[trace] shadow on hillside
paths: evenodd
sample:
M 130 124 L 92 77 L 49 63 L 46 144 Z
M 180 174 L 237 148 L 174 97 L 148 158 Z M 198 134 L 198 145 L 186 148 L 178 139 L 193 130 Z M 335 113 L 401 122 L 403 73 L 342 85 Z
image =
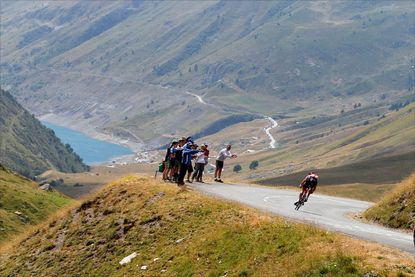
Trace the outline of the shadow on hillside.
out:
M 319 169 L 315 169 L 320 178 L 319 185 L 335 185 L 357 183 L 378 184 L 397 183 L 411 174 L 415 169 L 415 152 L 411 152 L 405 154 L 360 162 L 333 168 Z M 258 184 L 275 185 L 293 185 L 297 186 L 302 179 L 309 171 L 302 171 L 295 173 L 279 177 L 262 180 L 257 182 Z

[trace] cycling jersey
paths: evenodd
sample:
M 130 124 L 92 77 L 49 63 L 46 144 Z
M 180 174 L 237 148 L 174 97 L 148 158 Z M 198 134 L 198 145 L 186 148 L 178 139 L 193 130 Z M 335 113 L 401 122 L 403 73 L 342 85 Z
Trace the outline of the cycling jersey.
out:
M 311 187 L 309 188 L 316 187 L 318 183 L 318 176 L 315 174 L 309 174 L 311 175 L 307 175 L 304 180 L 305 180 L 304 185 L 302 185 L 306 188 Z

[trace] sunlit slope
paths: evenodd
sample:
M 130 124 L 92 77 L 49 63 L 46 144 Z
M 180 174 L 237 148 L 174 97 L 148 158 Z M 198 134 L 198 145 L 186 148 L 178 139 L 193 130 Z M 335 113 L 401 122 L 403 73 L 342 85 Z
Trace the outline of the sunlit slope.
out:
M 369 209 L 364 214 L 365 218 L 387 226 L 389 227 L 396 228 L 410 229 L 415 227 L 415 174 L 412 175 L 400 183 L 394 190 L 390 192 L 381 200 L 375 205 Z
M 28 229 L 28 226 L 36 225 L 46 220 L 49 215 L 55 213 L 58 209 L 68 205 L 74 201 L 56 192 L 49 192 L 41 190 L 37 184 L 12 172 L 7 170 L 0 165 L 0 244 Z
M 0 163 L 15 171 L 27 177 L 33 177 L 40 174 L 48 169 L 53 168 L 65 172 L 79 172 L 88 170 L 89 167 L 83 163 L 81 158 L 77 155 L 69 145 L 64 145 L 55 135 L 53 131 L 44 126 L 31 114 L 26 110 L 6 91 L 0 89 Z
M 52 221 L 28 237 L 17 246 L 0 257 L 0 274 L 5 275 L 25 275 L 29 274 L 60 275 L 70 273 L 76 275 L 100 275 L 123 276 L 127 275 L 156 276 L 160 275 L 177 276 L 206 275 L 221 276 L 226 274 L 230 276 L 316 276 L 323 273 L 332 276 L 361 276 L 369 272 L 394 276 L 400 273 L 411 274 L 414 267 L 413 262 L 398 252 L 371 244 L 360 242 L 311 227 L 264 215 L 239 205 L 206 197 L 192 191 L 181 191 L 175 187 L 155 181 L 151 178 L 128 177 L 110 185 L 93 197 L 83 203 L 79 207 L 68 212 L 66 216 Z M 118 263 L 125 257 L 135 252 L 137 256 L 128 264 L 122 266 Z M 378 263 L 378 257 L 382 257 L 382 262 Z
M 406 153 L 415 150 L 415 143 L 414 139 L 415 135 L 415 105 L 413 104 L 395 113 L 391 113 L 389 116 L 370 126 L 342 140 L 338 143 L 334 143 L 331 147 L 336 148 L 333 153 L 341 153 L 346 152 L 353 153 L 356 159 L 363 157 L 374 157 L 372 158 L 383 156 L 386 154 Z
M 232 128 L 226 129 L 223 133 L 223 142 L 230 138 L 234 138 L 233 142 L 235 151 L 242 154 L 239 158 L 228 162 L 231 169 L 234 164 L 241 164 L 243 169 L 240 173 L 231 176 L 235 178 L 253 178 L 268 183 L 279 182 L 269 177 L 274 177 L 292 174 L 313 169 L 325 169 L 327 175 L 331 169 L 330 177 L 325 180 L 325 184 L 354 183 L 361 183 L 369 180 L 367 174 L 375 178 L 368 183 L 397 182 L 409 175 L 413 170 L 415 163 L 413 154 L 415 150 L 415 124 L 415 104 L 411 104 L 397 111 L 390 111 L 383 116 L 375 116 L 369 119 L 367 123 L 362 121 L 340 126 L 341 117 L 334 118 L 330 124 L 311 125 L 293 130 L 284 126 L 290 123 L 285 120 L 280 121 L 281 127 L 274 130 L 274 136 L 279 144 L 277 148 L 253 153 L 241 153 L 251 147 L 245 143 L 254 135 L 258 136 L 262 140 L 266 141 L 266 137 L 262 133 L 261 127 L 239 140 L 233 134 Z M 392 170 L 391 175 L 396 177 L 382 180 L 382 176 L 389 174 L 377 174 L 383 169 Z M 249 164 L 254 160 L 259 160 L 259 167 L 255 170 L 249 170 Z M 295 175 L 288 184 L 297 183 L 301 177 Z M 403 156 L 401 161 L 393 157 Z M 258 149 L 253 142 L 252 149 Z M 267 122 L 263 121 L 257 124 L 264 124 Z M 234 132 L 241 132 L 240 128 Z M 354 120 L 348 119 L 349 123 Z

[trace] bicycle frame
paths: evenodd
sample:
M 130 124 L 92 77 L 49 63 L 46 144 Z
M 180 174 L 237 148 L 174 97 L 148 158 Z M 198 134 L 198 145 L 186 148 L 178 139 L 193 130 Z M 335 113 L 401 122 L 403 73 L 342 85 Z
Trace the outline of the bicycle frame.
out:
M 299 209 L 303 204 L 304 206 L 305 201 L 307 201 L 310 194 L 311 188 L 307 188 L 303 191 L 305 191 L 305 195 L 304 193 L 303 196 L 299 200 L 296 205 L 295 210 L 299 210 Z

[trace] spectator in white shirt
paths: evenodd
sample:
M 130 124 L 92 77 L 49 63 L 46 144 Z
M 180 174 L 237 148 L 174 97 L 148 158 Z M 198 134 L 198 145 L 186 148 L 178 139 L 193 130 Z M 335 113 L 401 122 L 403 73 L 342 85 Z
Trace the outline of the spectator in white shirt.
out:
M 224 162 L 226 159 L 227 158 L 235 158 L 238 156 L 237 155 L 230 153 L 231 147 L 230 143 L 226 148 L 222 149 L 219 153 L 216 159 L 216 168 L 214 176 L 215 177 L 214 181 L 223 183 L 223 181 L 221 179 L 221 174 L 224 166 Z
M 200 152 L 196 155 L 195 170 L 192 177 L 192 182 L 195 178 L 197 182 L 199 182 L 203 183 L 203 178 L 202 180 L 204 169 L 204 168 L 207 163 L 208 154 L 206 145 L 201 145 L 201 152 Z

